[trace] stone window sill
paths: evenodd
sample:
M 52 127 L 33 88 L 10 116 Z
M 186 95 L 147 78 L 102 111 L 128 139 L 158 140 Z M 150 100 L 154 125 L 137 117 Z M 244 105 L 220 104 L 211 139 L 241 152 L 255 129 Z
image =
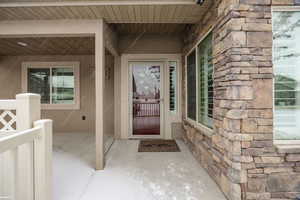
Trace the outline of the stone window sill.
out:
M 201 124 L 195 122 L 191 120 L 187 119 L 188 120 L 185 120 L 188 124 L 200 132 L 208 137 L 212 137 L 212 136 L 214 133 L 213 129 L 211 129 Z
M 278 153 L 282 153 L 293 154 L 300 153 L 300 144 L 274 144 L 276 148 Z

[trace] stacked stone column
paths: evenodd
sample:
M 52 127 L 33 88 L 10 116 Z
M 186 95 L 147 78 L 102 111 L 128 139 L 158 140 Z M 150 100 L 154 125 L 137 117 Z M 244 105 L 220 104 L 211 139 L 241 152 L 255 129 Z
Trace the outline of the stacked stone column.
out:
M 184 127 L 186 131 L 185 140 L 198 160 L 218 184 L 228 199 L 258 200 L 273 199 L 295 199 L 300 193 L 300 149 L 290 149 L 285 150 L 279 149 L 273 144 L 273 75 L 272 52 L 272 32 L 271 5 L 294 5 L 294 0 L 245 0 L 215 0 L 211 8 L 200 23 L 193 28 L 194 32 L 186 37 L 186 48 L 190 47 L 197 41 L 213 26 L 214 86 L 214 128 L 213 133 L 194 127 L 185 120 Z

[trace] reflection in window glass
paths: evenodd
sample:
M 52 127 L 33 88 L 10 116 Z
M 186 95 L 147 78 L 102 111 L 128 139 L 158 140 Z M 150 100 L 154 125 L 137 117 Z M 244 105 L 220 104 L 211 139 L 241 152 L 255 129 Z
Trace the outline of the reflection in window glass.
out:
M 275 139 L 283 140 L 288 139 L 300 139 L 300 63 L 300 12 L 273 12 L 273 48 L 274 46 L 273 55 L 274 71 L 275 75 L 274 88 L 274 100 L 275 108 L 274 119 Z
M 177 62 L 175 61 L 170 61 L 169 63 L 169 67 L 170 87 L 170 107 L 170 111 L 176 111 L 176 104 L 177 88 L 176 86 L 177 82 Z
M 210 34 L 199 44 L 198 49 L 198 66 L 197 70 L 198 80 L 198 122 L 205 125 L 209 127 L 212 127 L 213 121 L 213 74 L 212 51 L 212 34 Z
M 28 92 L 39 94 L 41 95 L 41 104 L 75 104 L 75 83 L 74 68 L 54 68 L 48 67 L 50 68 L 28 68 Z
M 161 78 L 161 67 L 159 63 L 156 64 L 151 62 L 131 62 L 132 70 L 132 111 L 133 115 L 132 122 L 133 135 L 160 135 L 160 115 L 161 111 L 160 106 Z
M 48 104 L 50 103 L 50 69 L 40 68 L 30 68 L 32 69 L 28 69 L 28 92 L 33 93 L 40 94 L 41 96 L 41 103 Z
M 188 118 L 189 118 L 196 121 L 196 79 L 196 54 L 195 49 L 187 58 L 187 114 Z
M 52 103 L 55 104 L 73 104 L 74 102 L 74 91 L 75 87 L 74 72 L 73 68 L 52 68 Z

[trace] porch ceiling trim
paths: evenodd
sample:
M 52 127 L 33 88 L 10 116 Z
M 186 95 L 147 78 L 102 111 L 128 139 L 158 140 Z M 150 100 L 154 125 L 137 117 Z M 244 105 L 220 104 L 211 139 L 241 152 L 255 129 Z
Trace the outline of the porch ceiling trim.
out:
M 99 1 L 67 1 L 47 2 L 10 2 L 0 3 L 0 7 L 7 7 L 5 8 L 14 7 L 47 7 L 66 6 L 107 6 L 128 5 L 195 5 L 197 4 L 195 0 L 143 0 L 114 0 L 116 1 L 109 0 L 101 1 L 97 0 Z
M 99 24 L 101 24 L 103 20 L 27 20 L 25 21 L 0 21 L 0 38 L 26 37 L 49 37 L 53 36 L 58 37 L 74 37 L 95 36 L 98 30 Z M 105 42 L 105 46 L 114 56 L 118 56 L 117 43 L 116 45 L 117 36 L 110 28 L 106 23 L 103 23 L 104 28 Z
M 0 21 L 0 37 L 8 37 L 19 36 L 36 37 L 37 35 L 42 36 L 50 36 L 52 35 L 65 37 L 63 36 L 94 36 L 97 31 L 97 29 L 101 23 L 101 20 L 29 20 L 23 21 Z

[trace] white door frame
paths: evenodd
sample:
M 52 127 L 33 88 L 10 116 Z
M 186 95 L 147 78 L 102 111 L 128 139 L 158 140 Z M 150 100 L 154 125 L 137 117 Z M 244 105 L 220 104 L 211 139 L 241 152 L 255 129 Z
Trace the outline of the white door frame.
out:
M 182 122 L 181 109 L 181 64 L 182 54 L 121 54 L 121 61 L 120 80 L 118 82 L 120 89 L 121 98 L 119 99 L 121 107 L 121 114 L 119 117 L 120 129 L 120 139 L 129 139 L 131 136 L 130 123 L 130 117 L 129 115 L 130 107 L 129 86 L 129 73 L 130 75 L 129 66 L 129 61 L 144 61 L 163 62 L 164 64 L 163 69 L 165 72 L 163 76 L 165 82 L 160 82 L 164 84 L 162 89 L 165 91 L 164 96 L 164 103 L 163 114 L 164 120 L 163 124 L 161 124 L 164 128 L 161 133 L 161 138 L 166 139 L 172 139 L 171 128 L 171 124 L 174 122 Z M 177 97 L 178 111 L 175 113 L 169 112 L 169 98 L 168 89 L 169 85 L 168 72 L 169 68 L 167 64 L 169 61 L 177 61 L 178 65 L 178 90 Z
M 128 79 L 129 77 L 129 82 L 128 86 L 129 86 L 128 92 L 129 104 L 129 138 L 163 138 L 164 129 L 165 123 L 164 113 L 165 103 L 165 90 L 164 86 L 165 86 L 164 82 L 164 78 L 166 71 L 165 61 L 147 60 L 129 60 L 128 63 L 129 69 L 128 73 L 129 71 Z M 160 134 L 158 135 L 133 135 L 133 114 L 132 110 L 133 106 L 132 96 L 133 94 L 132 90 L 133 90 L 132 80 L 133 76 L 132 72 L 132 66 L 133 65 L 129 64 L 134 62 L 148 63 L 152 63 L 156 66 L 160 65 L 160 99 L 164 99 L 160 102 Z

